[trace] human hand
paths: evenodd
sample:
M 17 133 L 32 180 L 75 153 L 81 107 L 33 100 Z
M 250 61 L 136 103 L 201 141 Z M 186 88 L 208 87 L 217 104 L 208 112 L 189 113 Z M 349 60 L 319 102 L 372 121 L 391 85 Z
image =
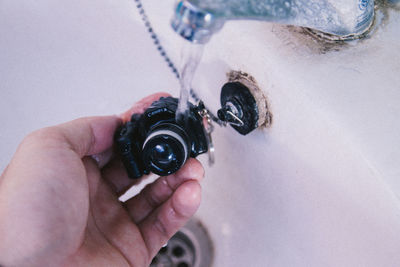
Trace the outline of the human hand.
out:
M 128 178 L 121 162 L 114 158 L 109 162 L 114 133 L 121 121 L 117 116 L 84 118 L 36 131 L 24 139 L 10 163 L 0 178 L 0 266 L 141 266 L 148 266 L 157 252 L 179 228 L 183 226 L 198 208 L 201 196 L 201 189 L 199 183 L 204 174 L 201 164 L 192 158 L 175 174 L 160 178 L 148 186 L 138 195 L 124 203 L 119 202 L 118 197 L 130 187 L 134 181 Z M 138 113 L 142 112 L 154 101 L 165 95 L 160 93 L 147 97 L 122 117 L 128 118 L 133 112 Z

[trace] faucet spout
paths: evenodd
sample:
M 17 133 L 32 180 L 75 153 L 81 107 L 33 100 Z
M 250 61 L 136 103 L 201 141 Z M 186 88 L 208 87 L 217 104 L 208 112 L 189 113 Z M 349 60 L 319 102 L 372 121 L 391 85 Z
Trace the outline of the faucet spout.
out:
M 208 42 L 212 35 L 221 29 L 225 22 L 229 20 L 260 20 L 311 28 L 320 31 L 341 37 L 360 35 L 369 29 L 374 17 L 374 0 L 321 0 L 317 1 L 311 0 L 180 0 L 176 3 L 174 17 L 172 20 L 172 26 L 174 30 L 184 38 L 195 43 L 204 43 Z
M 212 12 L 209 12 L 193 4 L 189 1 L 182 0 L 176 3 L 174 16 L 171 23 L 172 28 L 179 34 L 184 38 L 194 43 L 203 44 L 209 41 L 209 40 L 213 34 L 221 29 L 226 19 L 217 18 Z

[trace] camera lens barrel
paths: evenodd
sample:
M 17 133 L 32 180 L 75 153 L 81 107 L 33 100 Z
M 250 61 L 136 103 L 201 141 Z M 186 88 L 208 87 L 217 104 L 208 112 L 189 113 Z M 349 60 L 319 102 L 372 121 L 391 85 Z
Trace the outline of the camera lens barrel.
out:
M 164 176 L 174 173 L 182 167 L 190 155 L 190 144 L 188 136 L 184 130 L 176 124 L 169 123 L 165 123 L 157 126 L 149 132 L 143 144 L 142 151 L 142 159 L 145 166 L 152 172 L 159 175 Z

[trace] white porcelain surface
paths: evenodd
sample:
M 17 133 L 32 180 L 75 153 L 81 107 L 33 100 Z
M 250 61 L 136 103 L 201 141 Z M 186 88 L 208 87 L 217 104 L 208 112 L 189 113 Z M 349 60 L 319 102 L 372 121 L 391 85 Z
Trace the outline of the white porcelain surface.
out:
M 269 98 L 274 121 L 271 128 L 242 137 L 231 129 L 218 128 L 214 135 L 217 163 L 211 168 L 207 167 L 202 206 L 197 215 L 209 230 L 216 249 L 215 266 L 400 266 L 400 212 L 399 208 L 400 184 L 400 121 L 400 14 L 391 10 L 387 20 L 370 39 L 323 54 L 318 51 L 320 46 L 301 34 L 294 34 L 284 27 L 261 22 L 229 22 L 208 44 L 194 84 L 204 101 L 216 111 L 219 100 L 219 90 L 226 80 L 225 73 L 232 69 L 245 71 L 253 75 Z M 4 168 L 22 137 L 34 129 L 82 116 L 121 112 L 141 97 L 160 90 L 178 94 L 178 83 L 158 54 L 140 20 L 133 1 L 14 1 L 0 1 L 0 110 L 2 126 L 0 133 L 0 169 Z M 150 20 L 172 58 L 178 63 L 182 40 L 168 27 L 173 1 L 149 1 L 145 2 Z

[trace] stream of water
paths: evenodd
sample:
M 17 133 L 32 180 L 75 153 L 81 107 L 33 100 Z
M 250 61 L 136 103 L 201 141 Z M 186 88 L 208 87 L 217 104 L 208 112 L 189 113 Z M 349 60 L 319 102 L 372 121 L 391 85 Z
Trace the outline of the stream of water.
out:
M 185 119 L 189 108 L 188 101 L 189 103 L 190 92 L 192 84 L 192 81 L 196 72 L 196 70 L 201 60 L 204 48 L 204 45 L 194 44 L 187 42 L 184 43 L 181 53 L 180 83 L 180 95 L 178 107 L 176 113 L 176 121 L 181 121 Z

